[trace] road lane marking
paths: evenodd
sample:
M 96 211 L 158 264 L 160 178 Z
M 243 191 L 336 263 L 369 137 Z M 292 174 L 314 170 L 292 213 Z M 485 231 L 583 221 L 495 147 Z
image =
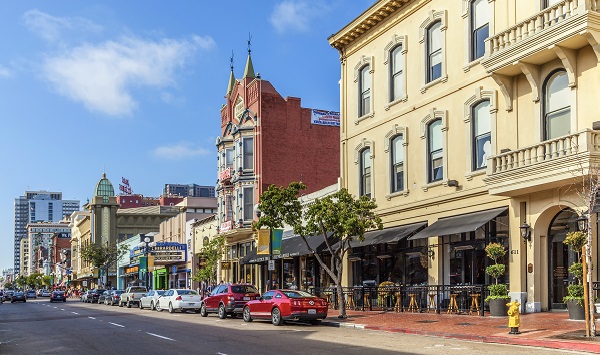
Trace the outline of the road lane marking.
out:
M 91 317 L 87 317 L 90 319 L 94 319 L 95 320 L 97 318 Z
M 72 314 L 79 315 L 79 313 L 75 312 L 71 312 Z
M 56 305 L 55 307 L 52 308 L 57 309 Z
M 60 309 L 61 311 L 65 311 L 65 309 Z
M 110 324 L 121 327 L 125 327 L 125 326 L 118 324 L 110 322 L 107 322 Z
M 147 334 L 160 338 L 172 341 L 176 341 L 175 340 L 167 337 L 152 333 L 146 332 Z

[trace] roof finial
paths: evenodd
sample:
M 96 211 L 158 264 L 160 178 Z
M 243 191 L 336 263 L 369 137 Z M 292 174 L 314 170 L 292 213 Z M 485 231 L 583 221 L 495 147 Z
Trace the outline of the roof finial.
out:
M 230 68 L 232 72 L 234 68 L 234 53 L 232 49 L 232 53 L 230 59 Z
M 257 77 L 255 75 L 253 66 L 251 58 L 251 41 L 252 37 L 250 33 L 249 32 L 248 43 L 248 56 L 245 70 L 244 74 L 244 78 L 253 78 Z
M 229 95 L 233 90 L 235 82 L 235 79 L 233 71 L 234 67 L 234 53 L 232 49 L 232 54 L 230 58 L 230 68 L 231 68 L 229 81 L 226 95 Z
M 249 31 L 248 43 L 247 41 L 248 45 L 248 53 L 250 56 L 251 50 L 251 41 L 252 37 Z

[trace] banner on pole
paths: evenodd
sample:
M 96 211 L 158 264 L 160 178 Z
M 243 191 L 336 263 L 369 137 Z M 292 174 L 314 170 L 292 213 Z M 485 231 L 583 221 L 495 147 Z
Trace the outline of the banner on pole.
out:
M 272 255 L 280 255 L 281 253 L 283 230 L 281 229 L 274 229 L 272 235 Z
M 260 229 L 259 228 L 258 233 L 257 254 L 263 254 L 268 255 L 269 253 L 269 242 L 270 230 L 268 229 Z

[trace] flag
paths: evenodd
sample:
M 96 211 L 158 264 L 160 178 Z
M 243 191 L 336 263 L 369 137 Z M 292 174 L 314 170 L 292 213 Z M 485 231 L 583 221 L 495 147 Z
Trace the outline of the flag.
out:
M 275 255 L 280 255 L 281 253 L 282 240 L 283 230 L 281 229 L 274 229 L 272 235 L 272 254 Z
M 269 242 L 270 230 L 268 229 L 261 229 L 257 231 L 259 232 L 258 233 L 257 254 L 269 254 Z

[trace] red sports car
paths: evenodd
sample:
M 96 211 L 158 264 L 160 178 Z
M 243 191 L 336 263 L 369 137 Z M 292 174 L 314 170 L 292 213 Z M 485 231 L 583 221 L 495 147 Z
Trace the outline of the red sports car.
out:
M 322 299 L 304 291 L 282 289 L 284 290 L 271 290 L 266 292 L 258 299 L 247 302 L 243 310 L 243 318 L 245 322 L 251 322 L 254 318 L 271 319 L 272 324 L 277 326 L 283 324 L 283 322 L 291 320 L 308 321 L 312 324 L 317 324 L 323 319 L 327 318 L 328 306 L 326 300 Z

